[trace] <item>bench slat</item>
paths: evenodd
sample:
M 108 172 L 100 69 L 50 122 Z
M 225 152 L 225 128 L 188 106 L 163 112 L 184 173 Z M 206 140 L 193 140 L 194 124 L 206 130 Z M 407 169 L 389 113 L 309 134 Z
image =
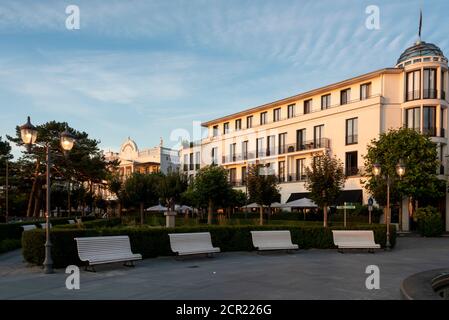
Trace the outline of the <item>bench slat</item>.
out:
M 288 250 L 299 249 L 298 245 L 292 243 L 291 239 L 291 235 L 289 230 L 271 230 L 269 231 L 251 231 L 253 246 L 259 250 Z
M 220 252 L 220 248 L 213 247 L 211 239 L 211 236 L 209 232 L 199 232 L 195 233 L 179 233 L 169 234 L 171 250 L 179 255 L 185 255 L 207 253 L 215 253 Z
M 87 261 L 90 265 L 126 261 L 142 260 L 142 255 L 132 253 L 129 237 L 127 236 L 106 236 L 104 237 L 91 237 L 75 238 L 77 244 L 78 254 L 81 261 Z

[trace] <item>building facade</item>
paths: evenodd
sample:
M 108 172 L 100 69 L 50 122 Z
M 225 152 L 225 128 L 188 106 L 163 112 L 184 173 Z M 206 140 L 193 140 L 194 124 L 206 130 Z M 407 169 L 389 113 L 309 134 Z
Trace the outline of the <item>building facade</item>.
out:
M 107 161 L 119 160 L 119 176 L 125 179 L 135 172 L 146 173 L 154 173 L 161 172 L 165 174 L 179 170 L 179 156 L 178 151 L 163 146 L 162 139 L 160 145 L 149 149 L 140 150 L 135 142 L 129 138 L 122 144 L 118 153 L 110 151 L 104 153 Z
M 440 163 L 439 178 L 447 180 L 447 154 L 448 96 L 448 60 L 437 46 L 419 40 L 401 55 L 395 67 L 382 69 L 280 100 L 202 123 L 209 133 L 207 137 L 182 149 L 180 154 L 181 170 L 192 177 L 199 168 L 213 163 L 229 169 L 229 178 L 235 187 L 245 191 L 246 172 L 249 165 L 257 163 L 266 165 L 279 178 L 282 204 L 301 197 L 307 192 L 304 185 L 306 167 L 310 165 L 314 158 L 326 152 L 339 158 L 344 163 L 347 179 L 341 201 L 366 203 L 370 195 L 364 190 L 360 180 L 363 169 L 363 156 L 370 141 L 391 128 L 408 127 L 429 135 L 437 144 Z M 446 197 L 444 220 L 449 231 L 449 198 Z M 403 229 L 408 231 L 409 225 L 405 201 L 403 207 Z

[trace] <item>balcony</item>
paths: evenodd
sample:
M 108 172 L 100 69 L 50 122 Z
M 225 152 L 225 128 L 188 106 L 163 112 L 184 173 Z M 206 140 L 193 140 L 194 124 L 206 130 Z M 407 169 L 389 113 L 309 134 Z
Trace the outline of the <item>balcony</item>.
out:
M 226 156 L 222 156 L 222 163 L 229 163 L 250 160 L 263 157 L 273 156 L 286 154 L 295 152 L 313 150 L 323 148 L 330 148 L 330 139 L 326 138 L 323 138 L 314 140 L 304 141 L 300 143 L 288 144 L 267 150 L 260 150 L 256 152 L 243 153 Z

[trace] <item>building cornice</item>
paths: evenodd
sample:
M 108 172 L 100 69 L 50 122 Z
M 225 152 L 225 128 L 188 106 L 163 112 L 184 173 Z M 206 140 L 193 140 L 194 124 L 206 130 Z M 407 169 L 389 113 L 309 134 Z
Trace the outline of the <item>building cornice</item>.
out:
M 340 87 L 344 87 L 352 84 L 358 82 L 362 82 L 371 79 L 371 78 L 385 74 L 398 74 L 404 71 L 402 68 L 386 68 L 378 70 L 372 72 L 355 77 L 312 90 L 289 97 L 245 110 L 222 117 L 218 118 L 208 121 L 202 123 L 202 127 L 207 127 L 221 122 L 245 116 L 268 109 L 287 104 L 296 102 L 297 100 L 301 100 L 309 98 L 319 94 L 328 92 Z

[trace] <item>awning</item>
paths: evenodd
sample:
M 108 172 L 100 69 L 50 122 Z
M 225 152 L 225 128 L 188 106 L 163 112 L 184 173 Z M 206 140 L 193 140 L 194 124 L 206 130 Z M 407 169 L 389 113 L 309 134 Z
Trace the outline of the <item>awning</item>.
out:
M 358 203 L 362 204 L 363 198 L 363 191 L 360 189 L 357 190 L 343 190 L 340 194 L 336 201 L 336 205 L 343 205 L 345 201 L 346 202 L 351 203 Z M 291 193 L 287 201 L 287 203 L 293 201 L 304 198 L 310 198 L 310 193 L 308 192 L 303 192 L 301 193 Z M 334 204 L 329 204 L 332 205 Z

